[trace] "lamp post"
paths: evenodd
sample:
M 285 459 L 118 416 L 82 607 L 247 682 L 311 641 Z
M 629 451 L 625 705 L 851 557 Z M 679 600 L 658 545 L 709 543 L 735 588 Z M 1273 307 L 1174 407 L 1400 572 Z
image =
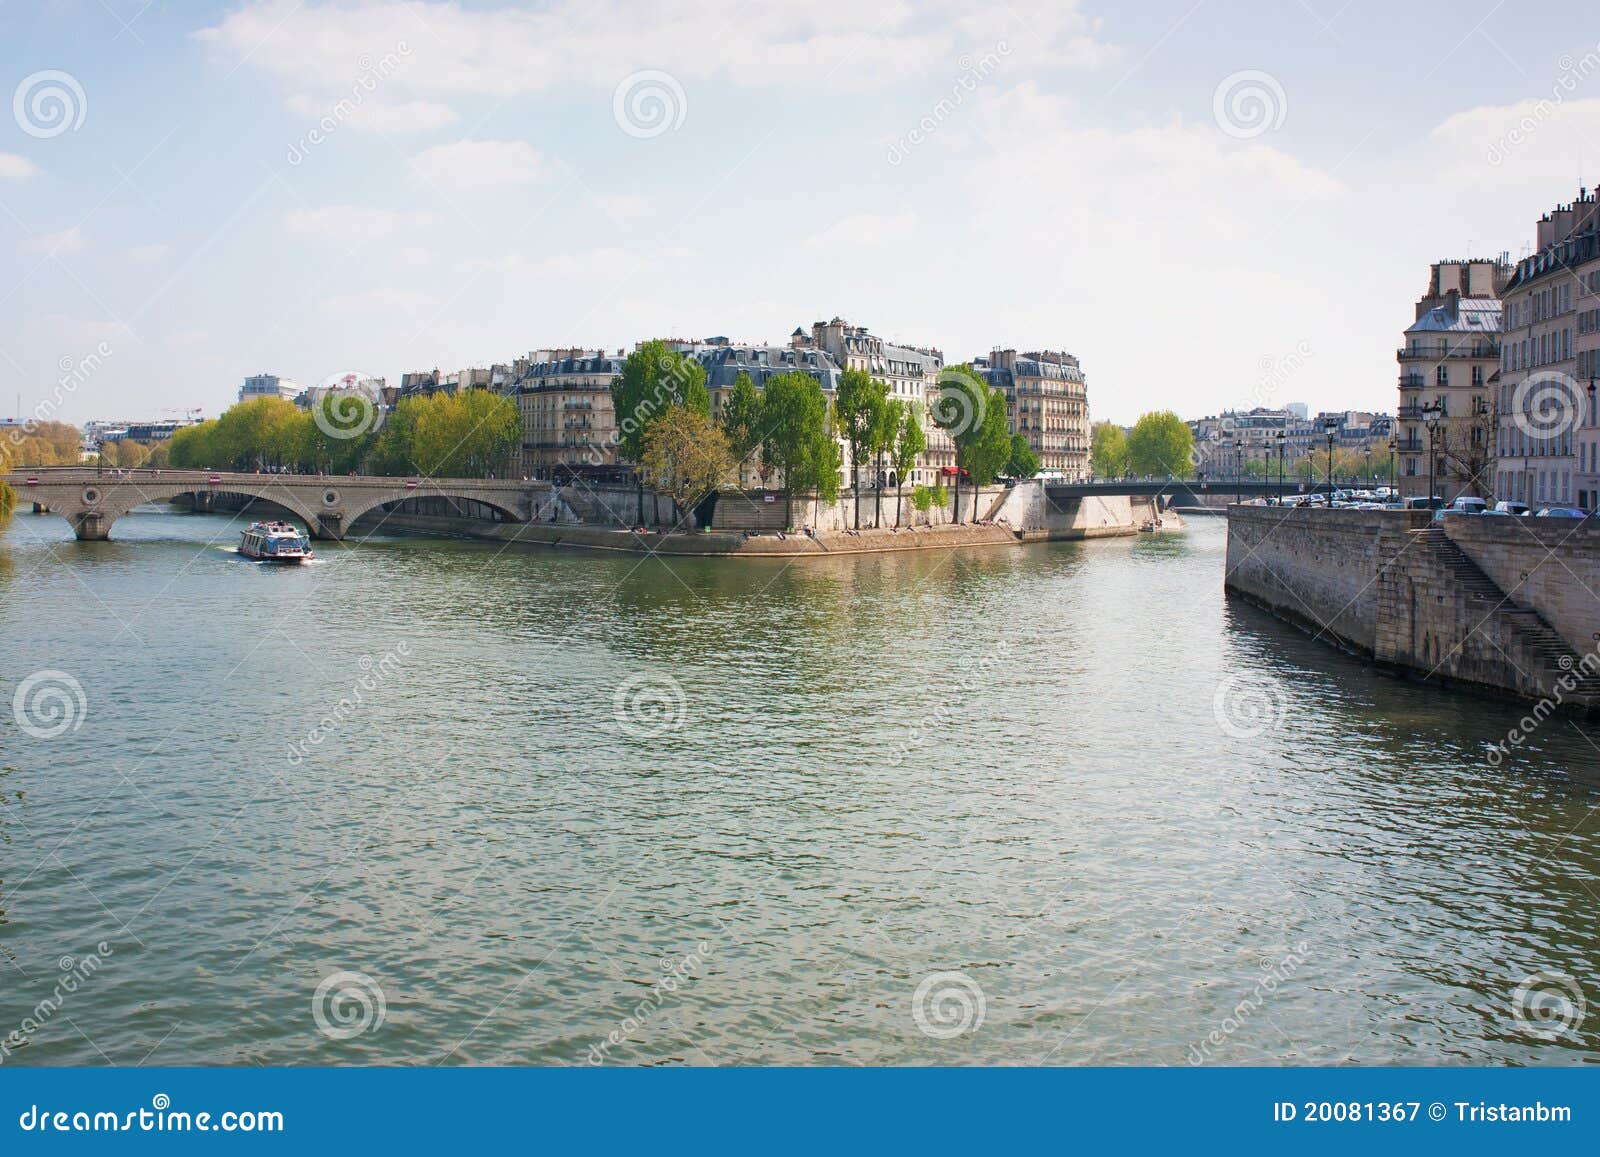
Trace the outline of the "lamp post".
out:
M 1328 448 L 1328 466 L 1327 470 L 1328 486 L 1328 503 L 1330 510 L 1332 506 L 1333 482 L 1333 453 L 1338 423 L 1336 419 L 1330 418 L 1325 420 L 1325 426 Z
M 1235 453 L 1236 497 L 1236 504 L 1242 504 L 1242 438 L 1236 437 L 1234 445 Z
M 1436 430 L 1442 417 L 1442 408 L 1435 403 L 1423 409 L 1422 414 L 1428 434 L 1428 480 L 1427 509 L 1434 509 L 1435 495 L 1434 497 L 1435 453 L 1434 446 Z
M 1397 443 L 1395 438 L 1391 437 L 1388 443 L 1391 471 L 1390 489 L 1392 498 L 1397 496 L 1397 483 L 1396 460 Z
M 1590 382 L 1587 388 L 1589 424 L 1592 429 L 1596 424 L 1596 381 L 1597 373 L 1592 369 Z M 1600 494 L 1591 488 L 1589 499 L 1590 513 L 1600 509 Z M 1579 461 L 1580 472 L 1583 465 L 1582 455 L 1583 447 L 1580 442 L 1579 447 L 1580 463 Z M 1591 354 L 1590 357 L 1600 357 L 1600 354 Z
M 1278 482 L 1278 496 L 1279 506 L 1283 504 L 1284 490 L 1284 481 L 1285 459 L 1287 443 L 1287 431 L 1279 431 L 1277 435 L 1277 445 L 1279 461 Z

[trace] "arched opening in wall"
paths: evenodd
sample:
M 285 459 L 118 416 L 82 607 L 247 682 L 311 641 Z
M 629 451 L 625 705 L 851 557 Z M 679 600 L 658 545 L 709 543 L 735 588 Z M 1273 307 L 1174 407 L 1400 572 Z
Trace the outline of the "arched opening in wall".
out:
M 305 516 L 292 508 L 270 499 L 252 495 L 220 491 L 203 491 L 179 494 L 169 499 L 155 499 L 132 508 L 124 518 L 142 513 L 169 513 L 175 509 L 183 513 L 218 514 L 238 518 L 241 522 L 256 521 L 281 521 L 295 524 L 310 536 L 314 529 Z
M 520 521 L 512 512 L 501 506 L 473 499 L 449 496 L 427 495 L 382 502 L 364 511 L 352 520 L 352 528 L 368 533 L 403 530 L 408 517 L 462 520 L 474 522 L 495 523 Z

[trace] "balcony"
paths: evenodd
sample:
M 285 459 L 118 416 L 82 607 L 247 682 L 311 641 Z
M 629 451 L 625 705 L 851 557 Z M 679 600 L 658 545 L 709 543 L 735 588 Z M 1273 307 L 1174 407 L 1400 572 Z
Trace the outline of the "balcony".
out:
M 1397 351 L 1397 357 L 1400 361 L 1421 360 L 1434 362 L 1449 358 L 1498 359 L 1500 355 L 1499 343 L 1464 343 L 1452 346 L 1440 343 L 1420 343 L 1411 349 L 1403 348 Z
M 1400 390 L 1425 388 L 1426 383 L 1425 375 L 1414 373 L 1406 373 L 1399 376 L 1399 386 Z

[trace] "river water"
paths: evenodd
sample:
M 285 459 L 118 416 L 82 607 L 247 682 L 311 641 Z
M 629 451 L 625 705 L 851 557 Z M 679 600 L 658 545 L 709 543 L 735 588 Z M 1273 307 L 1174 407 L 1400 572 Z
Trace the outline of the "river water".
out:
M 274 570 L 237 557 L 238 521 L 161 510 L 119 520 L 111 544 L 75 544 L 63 520 L 18 515 L 0 547 L 0 1056 L 6 1064 L 982 1064 L 1575 1063 L 1600 1059 L 1600 994 L 1592 980 L 1600 936 L 1600 730 L 1556 717 L 1491 763 L 1522 708 L 1390 679 L 1222 596 L 1223 527 L 1202 519 L 1182 536 L 800 561 L 649 559 L 399 536 L 321 545 L 314 565 Z

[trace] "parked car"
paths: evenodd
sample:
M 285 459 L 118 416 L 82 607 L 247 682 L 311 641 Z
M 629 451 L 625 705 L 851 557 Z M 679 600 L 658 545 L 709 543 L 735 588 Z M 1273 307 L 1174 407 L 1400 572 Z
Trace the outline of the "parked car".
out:
M 1442 499 L 1437 496 L 1430 498 L 1422 496 L 1414 496 L 1403 499 L 1404 509 L 1413 510 L 1420 510 L 1439 509 L 1442 504 Z
M 1517 516 L 1528 516 L 1531 512 L 1530 508 L 1524 503 L 1514 501 L 1502 500 L 1495 504 L 1493 513 Z
M 1579 509 L 1570 507 L 1548 507 L 1538 511 L 1537 517 L 1561 517 L 1582 519 L 1587 517 L 1587 513 Z

